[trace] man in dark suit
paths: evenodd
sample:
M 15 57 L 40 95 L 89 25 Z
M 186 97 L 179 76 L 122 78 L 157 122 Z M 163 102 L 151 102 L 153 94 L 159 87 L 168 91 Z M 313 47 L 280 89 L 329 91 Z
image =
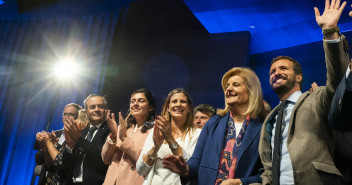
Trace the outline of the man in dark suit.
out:
M 37 140 L 36 140 L 34 145 L 34 149 L 39 150 L 35 155 L 35 160 L 37 164 L 36 168 L 39 168 L 40 172 L 39 176 L 38 185 L 42 185 L 46 184 L 47 180 L 49 180 L 54 172 L 53 170 L 54 170 L 51 165 L 53 161 L 50 157 L 45 144 L 43 141 Z M 81 110 L 81 106 L 77 104 L 73 103 L 72 103 L 65 105 L 62 116 L 63 116 L 63 122 L 65 118 L 67 118 L 73 121 L 73 120 L 77 119 L 79 110 Z M 54 132 L 50 133 L 51 142 L 56 146 L 57 150 L 61 150 L 60 149 L 63 145 L 65 141 L 65 138 L 63 134 L 63 129 L 61 129 Z
M 302 70 L 298 62 L 289 57 L 278 57 L 273 59 L 270 71 L 270 84 L 273 90 L 278 96 L 281 102 L 270 114 L 263 124 L 259 146 L 259 153 L 265 170 L 262 175 L 262 184 L 312 184 L 321 185 L 340 184 L 341 175 L 335 165 L 333 159 L 334 145 L 333 130 L 328 126 L 327 119 L 327 115 L 330 107 L 330 103 L 336 88 L 347 67 L 349 60 L 346 50 L 345 40 L 344 36 L 339 34 L 337 23 L 346 4 L 346 1 L 340 5 L 340 1 L 332 1 L 331 3 L 327 0 L 325 6 L 324 14 L 320 15 L 319 10 L 315 8 L 316 21 L 323 31 L 327 73 L 327 80 L 326 87 L 321 87 L 312 92 L 301 93 L 301 85 L 303 78 Z
M 341 172 L 343 176 L 343 184 L 345 185 L 352 184 L 352 76 L 351 72 L 352 66 L 352 62 L 351 62 L 335 93 L 334 97 L 332 101 L 330 110 L 329 115 L 329 123 L 331 127 L 335 129 L 335 142 L 336 146 L 335 151 L 335 162 L 337 167 Z M 349 15 L 352 16 L 352 10 Z
M 345 75 L 339 85 L 335 93 L 333 100 L 331 104 L 331 108 L 329 114 L 329 124 L 335 129 L 341 131 L 352 131 L 352 75 L 351 73 L 352 61 Z
M 76 124 L 67 118 L 65 121 L 65 130 L 67 138 L 67 149 L 63 156 L 64 165 L 68 168 L 73 169 L 68 178 L 71 180 L 67 184 L 76 184 L 93 185 L 102 184 L 105 178 L 108 166 L 102 162 L 101 151 L 106 139 L 110 132 L 110 130 L 106 121 L 106 115 L 107 103 L 104 97 L 97 95 L 89 95 L 84 102 L 84 104 L 89 121 L 89 125 L 85 129 L 81 129 L 79 124 Z

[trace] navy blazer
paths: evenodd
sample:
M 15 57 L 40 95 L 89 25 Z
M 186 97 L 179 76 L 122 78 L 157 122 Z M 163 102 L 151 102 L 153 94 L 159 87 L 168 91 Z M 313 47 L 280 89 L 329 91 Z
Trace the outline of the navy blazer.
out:
M 220 157 L 224 146 L 227 124 L 230 117 L 230 113 L 228 113 L 222 117 L 218 115 L 211 118 L 205 125 L 199 137 L 196 147 L 192 156 L 187 162 L 189 169 L 189 175 L 186 180 L 187 181 L 198 179 L 198 184 L 203 185 L 214 185 L 217 177 L 219 166 Z M 259 120 L 251 119 L 249 123 L 239 151 L 235 174 L 235 178 L 240 178 L 240 179 L 244 185 L 250 183 L 261 182 L 260 173 L 259 171 L 262 167 L 259 156 L 258 148 L 262 124 Z
M 330 126 L 335 129 L 341 131 L 350 131 L 352 130 L 352 126 L 351 122 L 352 118 L 352 74 L 349 74 L 348 78 L 346 80 L 346 75 L 343 77 L 337 89 L 336 90 L 335 94 L 331 103 L 331 106 L 328 117 Z

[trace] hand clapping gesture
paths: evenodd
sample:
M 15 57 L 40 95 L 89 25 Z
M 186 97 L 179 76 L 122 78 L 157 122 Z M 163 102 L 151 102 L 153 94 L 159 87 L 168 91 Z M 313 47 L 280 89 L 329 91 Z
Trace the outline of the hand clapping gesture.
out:
M 158 128 L 157 125 L 157 123 L 155 123 L 154 128 L 153 137 L 153 141 L 156 148 L 159 149 L 163 143 L 164 139 L 162 134 Z
M 166 168 L 173 172 L 178 174 L 183 177 L 187 177 L 189 173 L 189 168 L 186 161 L 185 160 L 182 156 L 171 155 L 166 157 L 165 156 L 162 161 L 164 168 Z
M 126 134 L 127 128 L 127 124 L 124 118 L 123 117 L 121 112 L 119 112 L 119 137 L 121 141 L 124 141 L 127 137 L 127 132 Z
M 36 139 L 38 142 L 42 150 L 42 151 L 47 152 L 48 150 L 47 151 L 47 147 L 46 143 L 49 142 L 50 142 L 49 134 L 47 132 L 43 131 L 42 132 L 38 132 L 36 135 Z
M 49 134 L 49 138 L 51 142 L 55 145 L 58 143 L 59 139 L 59 137 L 58 139 L 54 131 L 53 131 Z
M 74 144 L 78 141 L 77 140 L 81 137 L 81 132 L 83 128 L 81 127 L 81 123 L 80 121 L 76 122 L 73 120 L 66 118 L 64 118 L 64 130 L 66 131 L 68 135 L 72 140 Z
M 159 130 L 160 130 L 164 139 L 169 143 L 173 141 L 174 139 L 172 133 L 172 128 L 171 124 L 167 119 L 162 116 L 156 116 L 159 118 L 155 120 L 157 121 L 155 122 L 158 129 Z
M 106 115 L 106 120 L 110 129 L 111 136 L 112 138 L 116 138 L 117 137 L 118 127 L 116 122 L 114 113 L 111 113 L 110 110 L 106 110 L 107 114 L 106 112 L 107 117 Z

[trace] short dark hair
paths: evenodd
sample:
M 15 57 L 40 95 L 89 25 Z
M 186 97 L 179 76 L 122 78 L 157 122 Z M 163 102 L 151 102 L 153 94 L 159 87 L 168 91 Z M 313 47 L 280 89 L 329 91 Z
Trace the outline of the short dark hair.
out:
M 300 88 L 302 91 L 303 77 L 303 71 L 300 64 L 299 63 L 299 62 L 292 58 L 288 56 L 279 56 L 275 57 L 271 62 L 271 65 L 279 60 L 283 60 L 284 59 L 291 61 L 293 65 L 293 69 L 296 75 L 299 74 L 302 76 L 302 79 L 300 83 Z
M 195 115 L 198 111 L 203 113 L 209 116 L 209 117 L 213 117 L 216 113 L 215 108 L 212 106 L 208 104 L 201 104 L 197 106 L 194 109 L 194 113 Z

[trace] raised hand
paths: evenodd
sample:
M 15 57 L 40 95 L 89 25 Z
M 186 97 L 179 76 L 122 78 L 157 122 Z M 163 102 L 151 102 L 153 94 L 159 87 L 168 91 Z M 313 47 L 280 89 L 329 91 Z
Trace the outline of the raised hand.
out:
M 311 87 L 309 91 L 311 93 L 317 89 L 319 88 L 319 87 L 316 82 L 313 82 L 311 85 Z
M 325 4 L 325 8 L 323 13 L 321 16 L 319 10 L 317 7 L 314 7 L 316 20 L 317 24 L 323 29 L 327 29 L 331 28 L 336 27 L 339 20 L 342 12 L 345 7 L 346 3 L 346 1 L 341 4 L 341 7 L 340 4 L 340 0 L 331 0 L 331 2 L 330 4 L 330 0 L 326 0 Z
M 153 135 L 153 139 L 154 145 L 157 146 L 155 147 L 159 149 L 163 143 L 164 139 L 160 131 L 157 126 L 157 122 L 155 122 L 154 127 Z
M 47 144 L 45 143 L 50 142 L 49 136 L 47 132 L 43 131 L 42 132 L 38 132 L 36 135 L 36 139 L 38 142 L 42 150 L 42 151 L 46 152 L 48 151 L 47 146 Z
M 165 168 L 166 168 L 173 172 L 178 174 L 183 177 L 187 177 L 189 173 L 189 168 L 186 162 L 182 156 L 171 155 L 162 159 L 162 163 L 164 167 Z
M 110 110 L 106 110 L 106 120 L 110 129 L 111 136 L 112 138 L 116 138 L 117 136 L 118 129 L 117 124 L 116 122 L 114 113 L 111 113 Z
M 168 120 L 161 116 L 158 116 L 158 119 L 156 119 L 156 125 L 161 132 L 165 140 L 169 143 L 173 141 L 174 139 L 172 135 L 172 128 L 171 124 Z
M 50 141 L 55 145 L 58 143 L 59 139 L 59 137 L 58 139 L 54 131 L 52 131 L 49 135 Z
M 121 112 L 119 112 L 119 137 L 121 141 L 124 141 L 127 137 L 127 132 L 126 134 L 127 128 L 127 124 L 123 117 Z
M 65 141 L 68 147 L 72 149 L 73 147 L 74 149 L 75 143 L 74 141 L 73 141 L 68 133 L 69 132 L 65 129 L 64 128 L 65 140 Z
M 81 125 L 80 120 L 78 124 L 73 120 L 69 119 L 67 118 L 68 117 L 64 118 L 64 128 L 70 137 L 73 141 L 75 144 L 80 137 L 81 137 L 81 133 L 82 129 L 80 125 Z

